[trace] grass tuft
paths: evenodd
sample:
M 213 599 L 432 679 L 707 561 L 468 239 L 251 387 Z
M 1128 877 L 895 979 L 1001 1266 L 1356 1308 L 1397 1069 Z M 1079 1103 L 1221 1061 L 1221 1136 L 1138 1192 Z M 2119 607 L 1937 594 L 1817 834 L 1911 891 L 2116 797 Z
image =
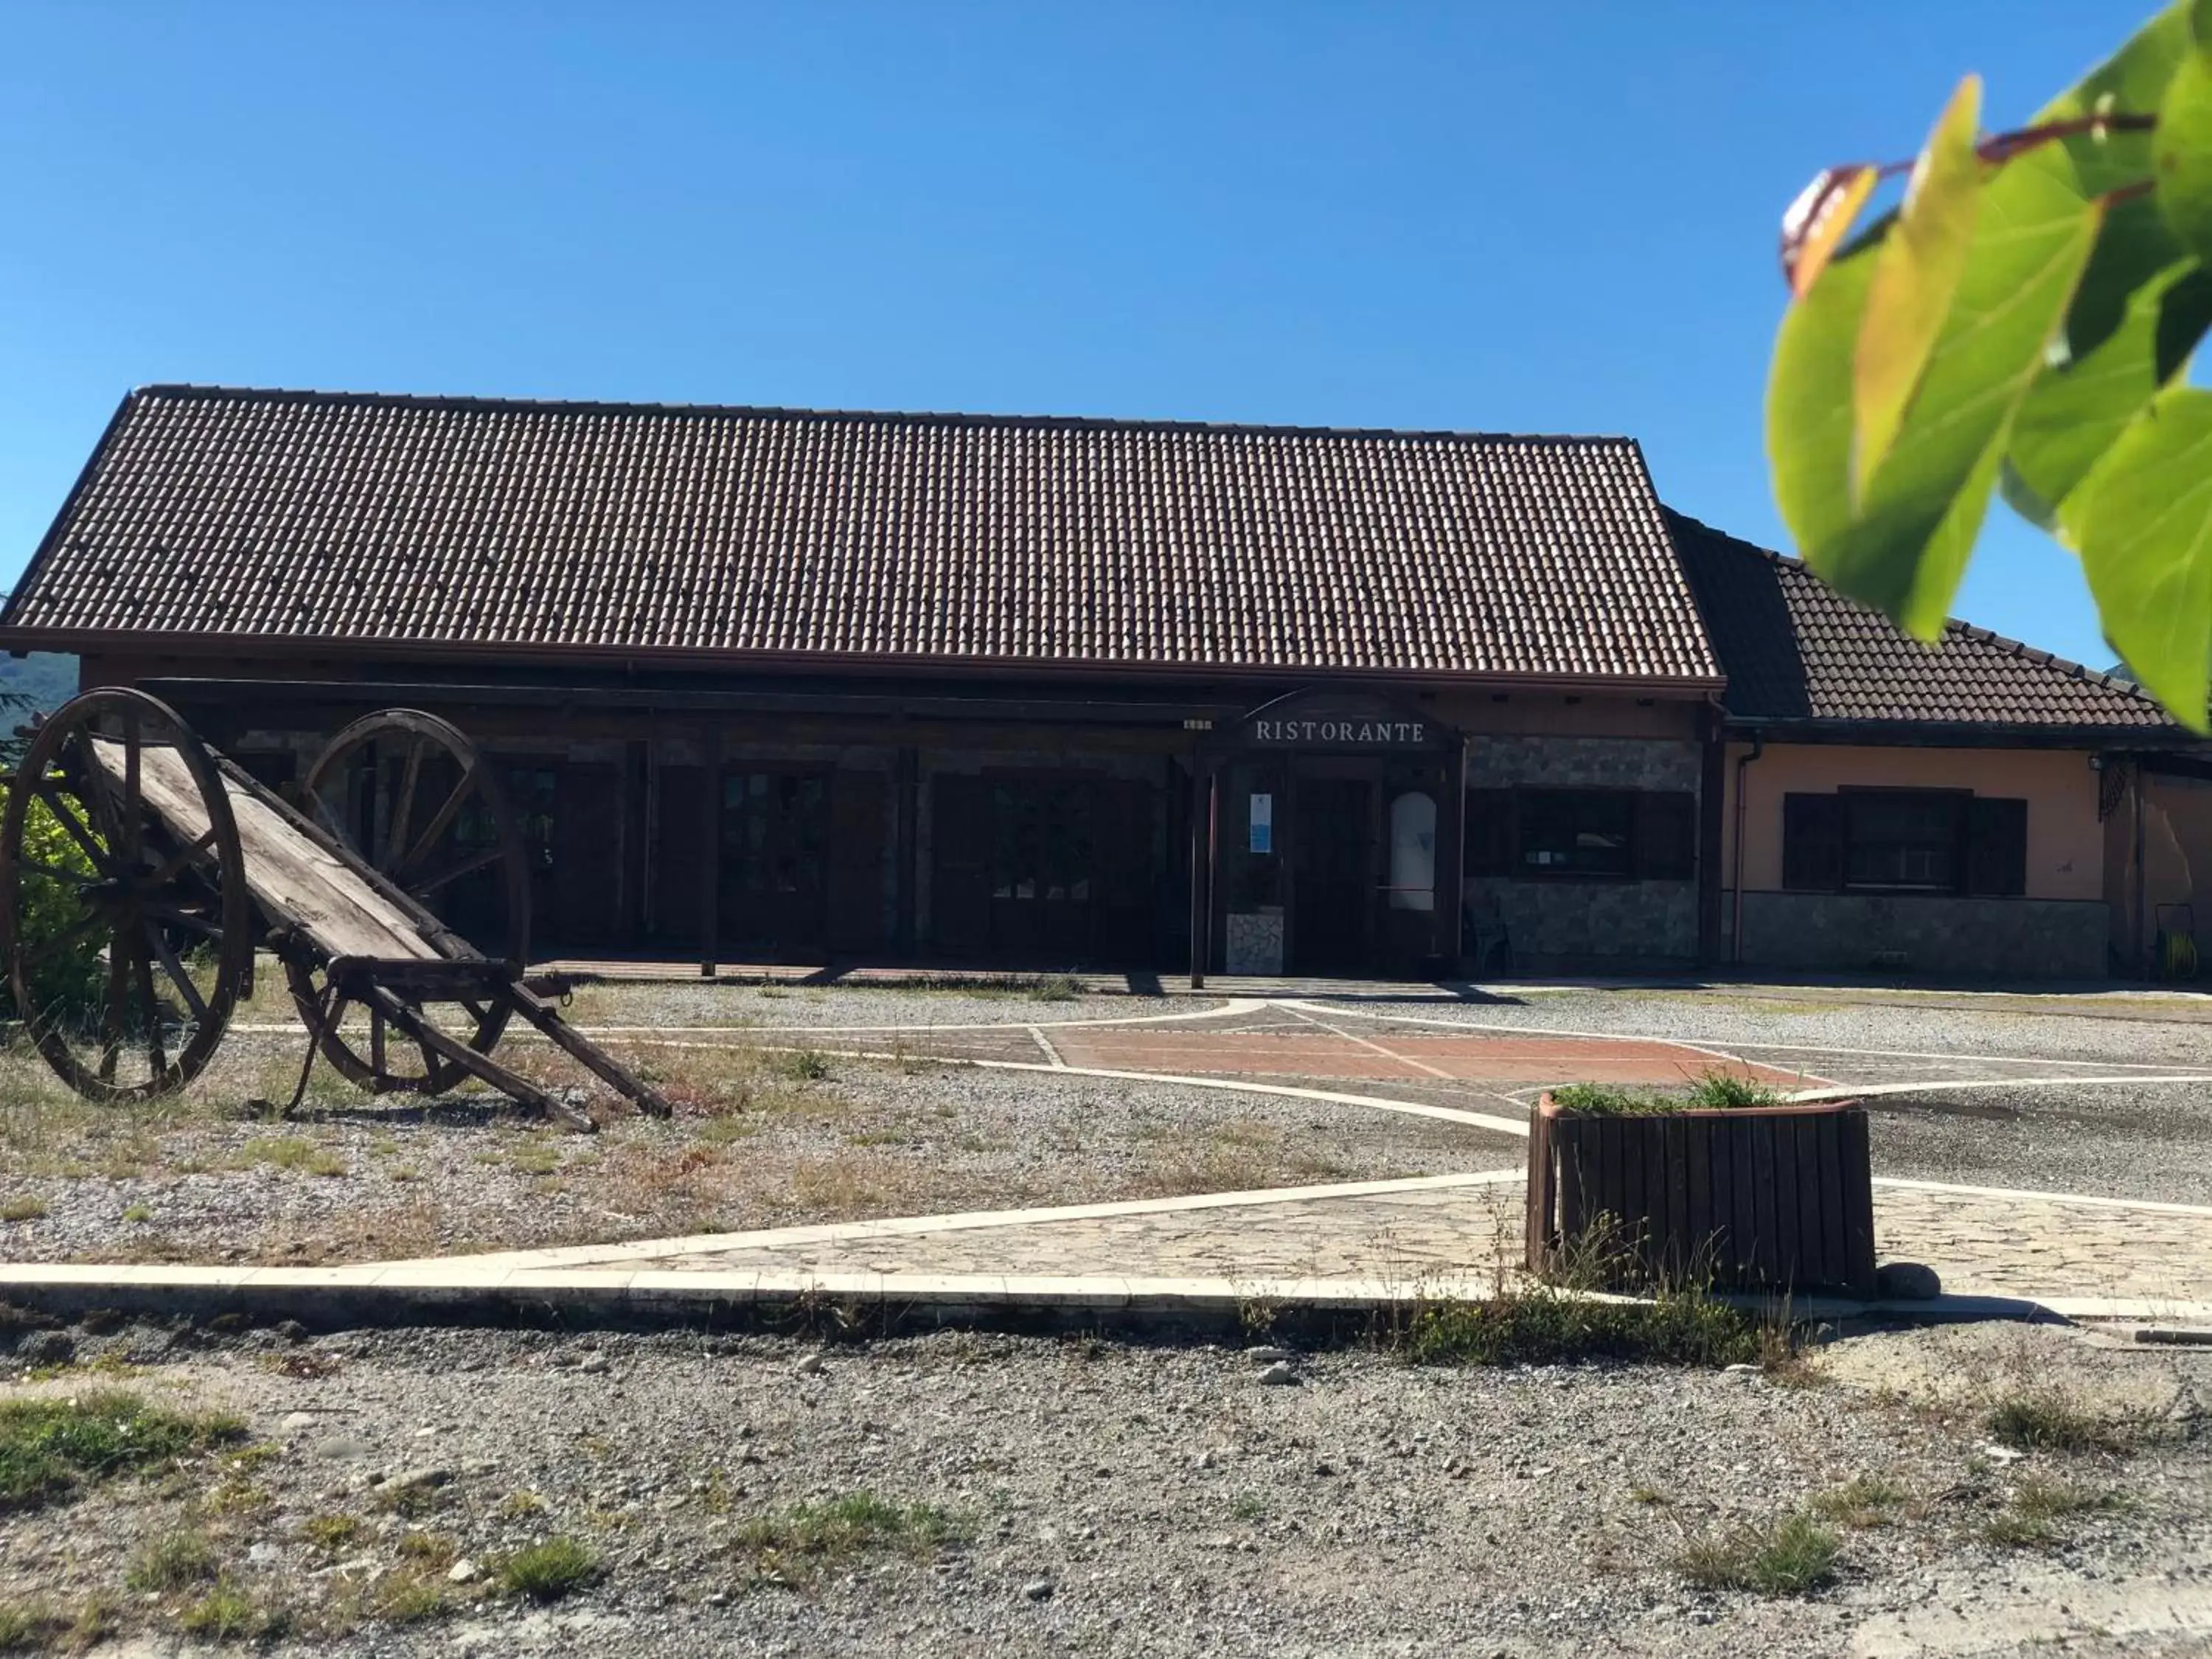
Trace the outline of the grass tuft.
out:
M 185 1609 L 179 1618 L 179 1626 L 188 1633 L 221 1643 L 275 1639 L 287 1632 L 290 1621 L 281 1611 L 264 1607 L 244 1588 L 227 1579 L 217 1583 L 207 1594 Z
M 506 1592 L 544 1603 L 559 1600 L 589 1583 L 600 1571 L 599 1559 L 586 1546 L 569 1537 L 558 1536 L 515 1552 L 498 1564 L 498 1581 Z
M 1852 1529 L 1869 1529 L 1890 1525 L 1908 1511 L 1912 1501 L 1911 1493 L 1899 1484 L 1881 1476 L 1857 1476 L 1839 1487 L 1823 1492 L 1814 1499 L 1811 1507 L 1814 1515 Z
M 1983 1535 L 1990 1542 L 2008 1548 L 2041 1547 L 2060 1540 L 2063 1531 L 2060 1522 L 2080 1515 L 2115 1512 L 2127 1507 L 2127 1500 L 2122 1493 L 2060 1481 L 2047 1481 L 2030 1477 L 2019 1482 L 2004 1510 L 1984 1523 Z
M 94 1482 L 167 1462 L 179 1456 L 243 1439 L 244 1425 L 234 1418 L 179 1412 L 149 1405 L 137 1395 L 123 1390 L 99 1390 L 70 1400 L 20 1400 L 0 1403 L 0 1511 L 33 1509 L 61 1500 L 86 1482 Z
M 48 1206 L 45 1200 L 33 1195 L 23 1194 L 12 1197 L 0 1203 L 0 1222 L 18 1223 L 44 1218 L 48 1212 Z
M 1762 1329 L 1753 1316 L 1694 1289 L 1663 1289 L 1650 1301 L 1604 1301 L 1541 1283 L 1525 1289 L 1507 1289 L 1488 1301 L 1443 1303 L 1418 1310 L 1397 1344 L 1405 1357 L 1415 1364 L 1538 1364 L 1602 1359 L 1712 1366 L 1758 1362 L 1763 1352 Z
M 358 1517 L 343 1511 L 311 1516 L 301 1525 L 301 1540 L 323 1555 L 334 1556 L 362 1540 L 366 1534 L 366 1524 Z
M 819 1050 L 810 1048 L 770 1054 L 766 1059 L 767 1066 L 773 1075 L 787 1081 L 800 1083 L 826 1080 L 831 1074 L 830 1058 Z
M 176 1590 L 217 1578 L 220 1563 L 213 1544 L 204 1534 L 192 1529 L 161 1534 L 148 1540 L 135 1555 L 126 1570 L 125 1580 L 127 1589 L 143 1593 L 159 1593 Z
M 247 1140 L 237 1154 L 236 1163 L 242 1168 L 265 1167 L 325 1177 L 340 1177 L 349 1173 L 346 1159 L 331 1151 L 299 1136 L 258 1137 Z
M 904 1504 L 856 1491 L 826 1501 L 796 1504 L 765 1514 L 741 1525 L 733 1534 L 733 1547 L 758 1581 L 785 1584 L 805 1582 L 824 1565 L 866 1553 L 889 1551 L 922 1559 L 965 1540 L 969 1529 L 958 1517 L 937 1506 L 923 1503 Z
M 1837 1535 L 1806 1514 L 1793 1513 L 1765 1525 L 1743 1525 L 1690 1540 L 1675 1560 L 1678 1571 L 1692 1583 L 1704 1589 L 1747 1590 L 1767 1595 L 1802 1595 L 1834 1583 L 1840 1547 Z
M 2102 1415 L 2063 1392 L 2047 1388 L 2025 1390 L 2000 1398 L 1990 1411 L 1989 1431 L 2000 1443 L 2022 1450 L 2124 1454 L 2136 1449 L 2139 1437 L 2135 1425 Z

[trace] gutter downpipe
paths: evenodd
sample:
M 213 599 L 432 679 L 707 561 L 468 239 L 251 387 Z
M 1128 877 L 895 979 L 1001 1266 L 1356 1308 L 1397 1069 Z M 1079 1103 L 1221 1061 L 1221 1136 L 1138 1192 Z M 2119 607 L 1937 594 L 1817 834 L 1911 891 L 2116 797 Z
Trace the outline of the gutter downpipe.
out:
M 1764 733 L 1753 732 L 1749 752 L 1738 757 L 1735 769 L 1735 838 L 1732 878 L 1733 892 L 1731 963 L 1740 967 L 1743 961 L 1744 895 L 1743 882 L 1746 853 L 1746 825 L 1747 820 L 1746 769 L 1764 755 Z

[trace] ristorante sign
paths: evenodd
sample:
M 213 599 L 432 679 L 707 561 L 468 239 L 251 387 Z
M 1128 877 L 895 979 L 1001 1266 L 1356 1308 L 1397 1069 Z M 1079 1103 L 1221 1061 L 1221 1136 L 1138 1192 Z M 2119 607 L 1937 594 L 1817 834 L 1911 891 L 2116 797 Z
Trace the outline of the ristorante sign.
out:
M 1407 718 L 1316 714 L 1304 716 L 1258 717 L 1246 722 L 1246 740 L 1251 746 L 1278 748 L 1347 748 L 1370 750 L 1395 750 L 1431 746 L 1437 740 L 1432 726 L 1425 720 Z

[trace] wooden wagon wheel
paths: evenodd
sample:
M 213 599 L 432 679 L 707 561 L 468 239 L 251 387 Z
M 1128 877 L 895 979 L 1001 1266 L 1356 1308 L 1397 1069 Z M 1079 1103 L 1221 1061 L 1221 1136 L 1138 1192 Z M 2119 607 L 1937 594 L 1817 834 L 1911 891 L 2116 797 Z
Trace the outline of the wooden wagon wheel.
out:
M 250 973 L 257 927 L 229 797 L 215 762 L 180 717 L 163 702 L 135 690 L 106 688 L 68 702 L 37 729 L 0 820 L 0 941 L 17 1011 L 46 1063 L 78 1094 L 106 1103 L 148 1100 L 180 1089 L 207 1065 Z M 97 944 L 99 961 L 78 973 L 69 967 L 85 945 Z M 55 822 L 48 831 L 30 811 L 35 800 Z
M 429 931 L 434 940 L 450 943 L 452 953 L 526 963 L 529 930 L 529 870 L 519 828 L 490 765 L 471 741 L 447 720 L 420 711 L 397 709 L 365 716 L 341 731 L 319 757 L 302 783 L 302 808 L 371 866 L 383 881 L 433 916 L 441 915 L 459 884 L 474 876 L 489 914 L 475 919 L 473 940 L 443 925 Z M 289 953 L 285 961 L 294 997 L 330 1063 L 350 1081 L 374 1092 L 446 1093 L 469 1074 L 459 1064 L 416 1040 L 403 1060 L 374 1009 L 364 1048 L 356 1047 L 340 1029 L 323 965 Z M 511 1010 L 502 1000 L 461 1002 L 474 1025 L 463 1041 L 477 1054 L 489 1054 L 500 1039 Z

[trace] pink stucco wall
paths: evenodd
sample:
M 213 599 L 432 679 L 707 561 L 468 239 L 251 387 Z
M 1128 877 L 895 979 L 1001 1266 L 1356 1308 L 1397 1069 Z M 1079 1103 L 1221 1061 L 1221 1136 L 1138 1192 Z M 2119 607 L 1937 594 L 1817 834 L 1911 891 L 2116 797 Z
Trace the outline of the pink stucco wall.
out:
M 1976 794 L 2024 798 L 2027 800 L 2027 897 L 2098 901 L 2105 896 L 2105 835 L 2097 813 L 2099 775 L 2089 767 L 2087 751 L 1768 744 L 1760 758 L 1744 769 L 1744 889 L 1752 892 L 1780 889 L 1782 878 L 1783 797 L 1790 793 L 1830 793 L 1841 787 L 1970 788 Z M 1723 882 L 1734 884 L 1737 763 L 1749 745 L 1729 745 Z

